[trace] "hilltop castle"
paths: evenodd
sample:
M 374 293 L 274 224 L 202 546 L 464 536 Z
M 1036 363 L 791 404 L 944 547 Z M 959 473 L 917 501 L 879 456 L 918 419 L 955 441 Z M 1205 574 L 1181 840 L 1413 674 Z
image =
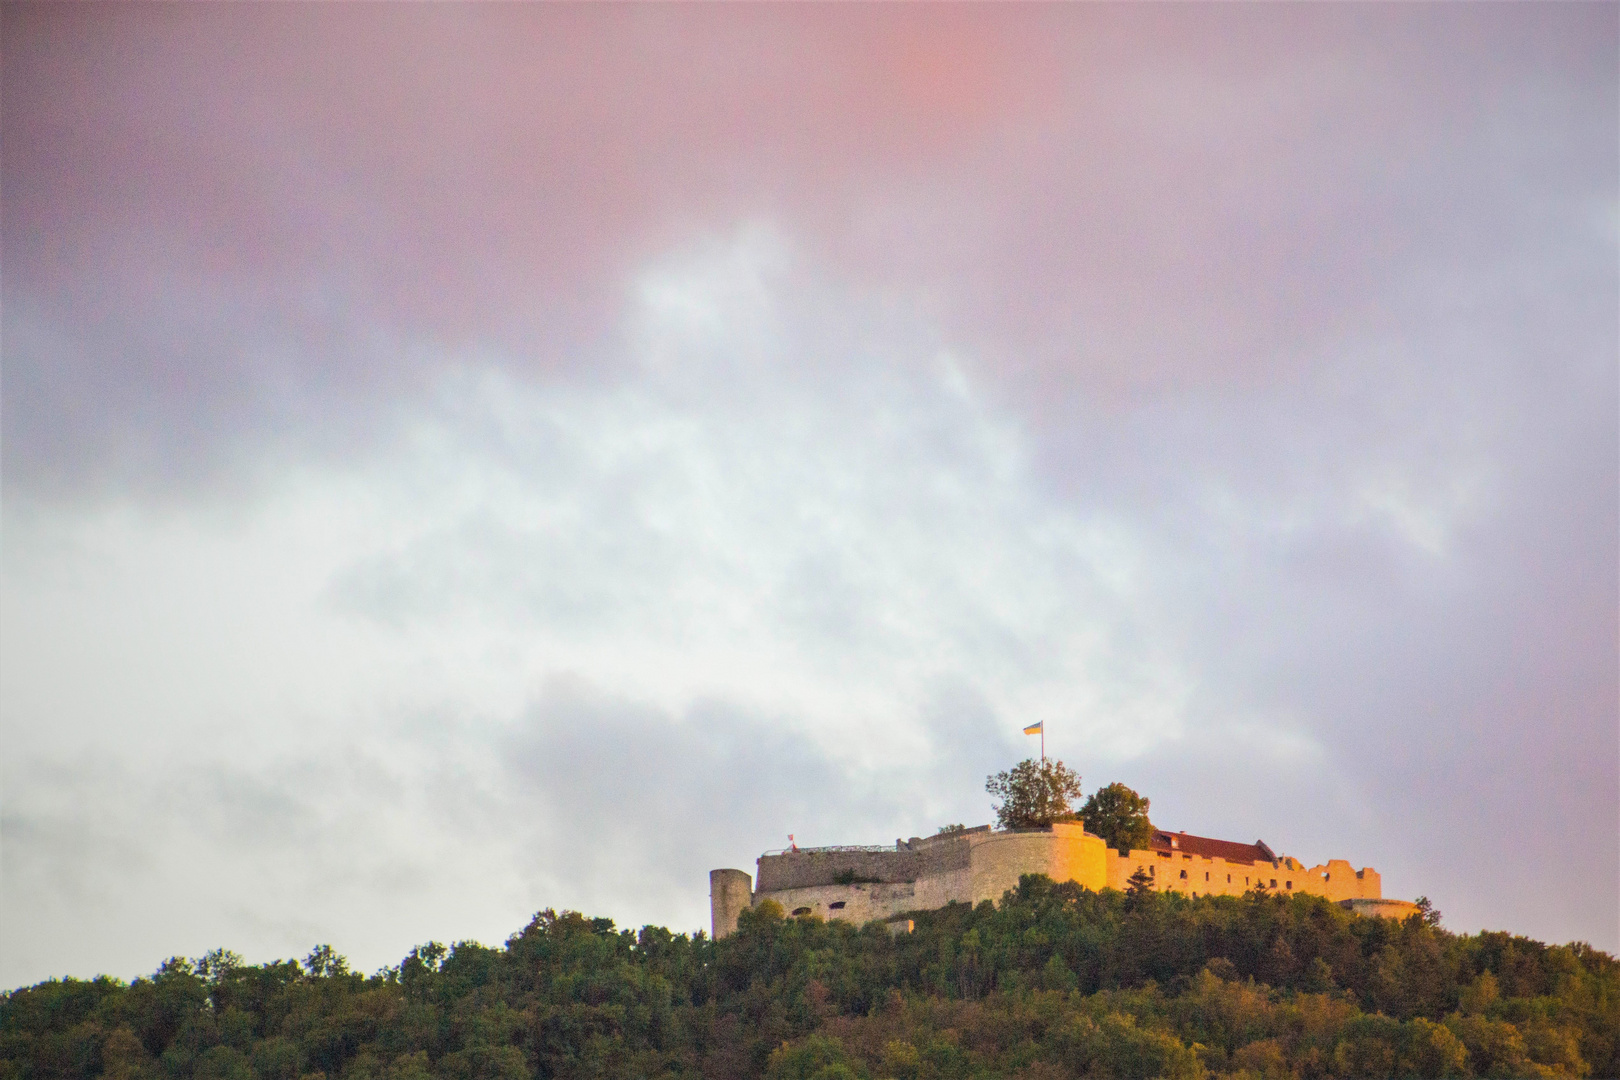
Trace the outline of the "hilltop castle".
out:
M 1323 896 L 1365 914 L 1404 917 L 1418 910 L 1413 903 L 1382 899 L 1380 875 L 1370 867 L 1357 870 L 1338 858 L 1308 869 L 1294 857 L 1277 855 L 1262 841 L 1246 844 L 1155 830 L 1149 849 L 1117 853 L 1077 823 L 1056 823 L 1046 828 L 994 831 L 988 826 L 943 831 L 931 837 L 896 841 L 894 846 L 798 848 L 764 854 L 757 860 L 758 882 L 738 869 L 715 869 L 710 873 L 712 932 L 717 939 L 735 931 L 739 913 L 769 898 L 793 915 L 812 915 L 862 924 L 959 903 L 998 902 L 1023 874 L 1043 874 L 1055 881 L 1073 881 L 1089 889 L 1126 889 L 1130 878 L 1140 870 L 1157 890 L 1203 895 L 1241 895 L 1258 887 L 1282 894 L 1305 893 Z

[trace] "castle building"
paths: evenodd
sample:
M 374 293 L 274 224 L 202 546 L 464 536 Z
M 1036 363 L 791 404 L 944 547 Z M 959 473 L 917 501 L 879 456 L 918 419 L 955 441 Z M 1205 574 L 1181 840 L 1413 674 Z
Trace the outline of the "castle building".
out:
M 1042 829 L 993 831 L 990 826 L 944 831 L 931 837 L 896 841 L 893 846 L 800 848 L 766 853 L 757 859 L 757 881 L 738 869 L 715 869 L 710 873 L 712 932 L 717 939 L 735 931 L 739 913 L 768 899 L 779 903 L 786 913 L 865 923 L 958 903 L 996 902 L 1026 874 L 1042 873 L 1055 881 L 1073 881 L 1089 889 L 1126 889 L 1133 874 L 1144 873 L 1153 889 L 1194 895 L 1241 895 L 1257 888 L 1281 894 L 1304 893 L 1323 896 L 1361 913 L 1401 918 L 1418 911 L 1414 903 L 1382 899 L 1380 875 L 1372 868 L 1355 869 L 1339 858 L 1310 868 L 1291 856 L 1277 855 L 1263 841 L 1247 844 L 1156 830 L 1147 850 L 1114 851 L 1077 823 L 1057 823 Z

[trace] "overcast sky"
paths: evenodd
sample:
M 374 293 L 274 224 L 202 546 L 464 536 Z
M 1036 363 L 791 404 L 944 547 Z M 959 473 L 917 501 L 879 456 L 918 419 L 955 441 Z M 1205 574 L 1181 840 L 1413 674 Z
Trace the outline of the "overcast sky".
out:
M 787 844 L 878 843 L 992 817 L 983 778 L 1037 750 L 1018 730 L 1036 720 L 1088 790 L 1119 779 L 1151 797 L 1155 824 L 1379 869 L 1388 897 L 1430 896 L 1449 925 L 1620 947 L 1620 151 L 1615 4 L 1480 5 L 756 6 L 6 5 L 3 29 L 3 593 L 0 983 L 153 970 L 165 957 L 227 946 L 258 962 L 330 944 L 370 971 L 429 939 L 499 942 L 547 905 L 690 931 L 707 925 L 707 872 Z

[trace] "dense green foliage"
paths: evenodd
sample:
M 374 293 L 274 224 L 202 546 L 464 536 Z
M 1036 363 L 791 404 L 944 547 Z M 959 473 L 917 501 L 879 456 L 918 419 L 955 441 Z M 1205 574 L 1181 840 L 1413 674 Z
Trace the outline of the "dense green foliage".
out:
M 1001 907 L 957 905 L 917 916 L 913 934 L 780 917 L 780 909 L 744 913 L 738 933 L 720 942 L 658 930 L 616 931 L 609 920 L 545 911 L 498 950 L 473 943 L 416 948 L 400 965 L 369 977 L 353 972 L 328 948 L 307 959 L 245 967 L 229 952 L 167 963 L 151 978 L 49 981 L 0 998 L 0 1080 L 429 1080 L 518 1080 L 531 1077 L 904 1078 L 1113 1076 L 1620 1076 L 1620 964 L 1588 946 L 1551 947 L 1502 933 L 1456 936 L 1415 917 L 1404 923 L 1358 917 L 1313 896 L 1205 897 L 1088 891 L 1030 876 Z
M 1148 816 L 1150 801 L 1122 783 L 1115 782 L 1097 790 L 1088 797 L 1079 814 L 1086 830 L 1103 839 L 1108 848 L 1127 853 L 1132 850 L 1146 850 L 1152 838 L 1153 827 Z
M 1073 819 L 1073 803 L 1080 795 L 1081 775 L 1066 767 L 1061 761 L 1027 759 L 1011 769 L 987 777 L 986 790 L 1000 802 L 994 806 L 998 823 L 1004 829 L 1028 828 L 1050 826 L 1054 821 Z

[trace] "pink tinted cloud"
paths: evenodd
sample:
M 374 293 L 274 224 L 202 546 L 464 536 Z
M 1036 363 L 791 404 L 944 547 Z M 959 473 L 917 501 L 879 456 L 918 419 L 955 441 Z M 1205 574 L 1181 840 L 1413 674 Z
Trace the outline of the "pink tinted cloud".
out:
M 1576 129 L 1600 130 L 1615 108 L 1593 91 L 1613 79 L 1613 9 L 1025 7 L 432 7 L 133 6 L 8 8 L 5 46 L 5 251 L 12 290 L 90 321 L 139 319 L 175 278 L 227 285 L 308 350 L 331 340 L 333 315 L 442 342 L 539 341 L 542 354 L 601 331 L 633 266 L 681 239 L 756 218 L 775 218 L 850 278 L 915 296 L 988 362 L 1066 392 L 1264 376 L 1324 337 L 1379 320 L 1387 281 L 1412 266 L 1496 250 L 1545 225 L 1514 193 L 1539 183 L 1579 199 L 1614 153 L 1544 126 L 1549 111 Z
M 81 291 L 123 244 L 184 274 L 224 275 L 272 289 L 311 282 L 344 292 L 390 323 L 459 339 L 560 313 L 618 283 L 628 264 L 680 232 L 862 182 L 861 173 L 916 169 L 1028 93 L 1033 76 L 1004 35 L 980 33 L 962 14 L 918 22 L 893 11 L 852 20 L 829 9 L 327 8 L 139 6 L 7 12 L 7 259 L 30 288 L 46 292 Z

